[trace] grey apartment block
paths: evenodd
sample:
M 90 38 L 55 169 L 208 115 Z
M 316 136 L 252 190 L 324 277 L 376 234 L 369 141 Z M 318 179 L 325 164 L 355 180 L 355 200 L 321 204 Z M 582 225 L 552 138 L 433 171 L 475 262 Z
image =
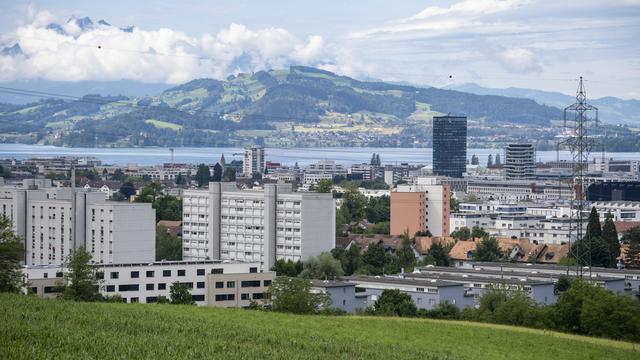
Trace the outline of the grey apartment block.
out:
M 214 259 L 263 262 L 264 269 L 269 269 L 277 259 L 298 261 L 331 250 L 335 244 L 335 202 L 331 194 L 301 193 L 292 192 L 291 184 L 267 184 L 262 191 L 238 190 L 234 183 L 225 183 L 211 182 L 208 190 L 189 190 L 184 192 L 183 209 L 183 259 L 188 260 L 199 260 Z
M 536 165 L 535 160 L 535 149 L 533 144 L 508 144 L 505 150 L 505 162 L 504 166 L 506 179 L 533 179 L 535 176 L 535 169 Z
M 26 181 L 22 186 L 11 186 L 7 185 L 0 187 L 0 213 L 10 218 L 17 234 L 24 240 L 25 250 L 24 264 L 29 265 L 59 265 L 64 263 L 65 259 L 75 248 L 84 247 L 92 254 L 94 263 L 110 263 L 122 261 L 153 261 L 155 257 L 155 212 L 149 204 L 132 204 L 106 201 L 102 192 L 68 188 L 54 188 L 41 181 L 37 182 Z
M 312 280 L 312 291 L 324 293 L 328 295 L 331 301 L 330 308 L 338 309 L 350 313 L 354 313 L 358 310 L 362 310 L 366 308 L 366 302 L 358 299 L 356 296 L 355 290 L 356 284 L 354 283 L 343 281 L 328 281 Z
M 437 175 L 461 178 L 466 171 L 467 135 L 467 118 L 463 116 L 435 116 L 433 119 L 433 173 Z

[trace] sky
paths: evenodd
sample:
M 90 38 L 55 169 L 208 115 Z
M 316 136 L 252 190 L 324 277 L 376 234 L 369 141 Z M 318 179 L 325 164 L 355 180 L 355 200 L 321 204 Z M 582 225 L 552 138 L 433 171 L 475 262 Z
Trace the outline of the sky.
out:
M 124 79 L 153 83 L 177 84 L 201 77 L 224 78 L 233 73 L 285 68 L 291 65 L 309 65 L 365 80 L 371 79 L 441 87 L 472 83 L 495 88 L 522 87 L 574 94 L 579 76 L 584 76 L 589 97 L 611 96 L 640 99 L 640 0 L 573 1 L 521 0 L 384 1 L 380 0 L 266 1 L 194 1 L 190 0 L 174 1 L 16 1 L 0 0 L 0 83 L 28 79 L 64 81 L 98 80 L 107 81 Z M 94 24 L 82 28 L 77 18 L 90 17 Z M 135 26 L 132 31 L 123 31 L 127 26 Z M 109 24 L 97 24 L 102 19 Z

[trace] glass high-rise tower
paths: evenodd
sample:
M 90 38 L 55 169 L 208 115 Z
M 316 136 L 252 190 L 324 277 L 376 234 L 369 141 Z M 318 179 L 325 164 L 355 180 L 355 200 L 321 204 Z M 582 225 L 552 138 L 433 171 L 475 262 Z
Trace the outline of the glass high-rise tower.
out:
M 433 174 L 438 175 L 459 178 L 461 178 L 466 171 L 467 135 L 467 118 L 464 116 L 437 116 L 433 118 Z

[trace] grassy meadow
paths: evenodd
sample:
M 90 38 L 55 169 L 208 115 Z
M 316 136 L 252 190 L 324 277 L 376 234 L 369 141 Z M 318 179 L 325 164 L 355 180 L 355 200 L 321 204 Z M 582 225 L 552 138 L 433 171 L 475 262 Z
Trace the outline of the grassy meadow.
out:
M 0 359 L 83 358 L 224 358 L 228 359 L 245 358 L 257 359 L 274 358 L 378 359 L 382 358 L 413 359 L 640 359 L 640 345 L 529 329 L 495 325 L 431 320 L 348 316 L 337 317 L 293 315 L 232 309 L 199 308 L 190 306 L 100 303 L 78 303 L 2 294 L 0 298 Z

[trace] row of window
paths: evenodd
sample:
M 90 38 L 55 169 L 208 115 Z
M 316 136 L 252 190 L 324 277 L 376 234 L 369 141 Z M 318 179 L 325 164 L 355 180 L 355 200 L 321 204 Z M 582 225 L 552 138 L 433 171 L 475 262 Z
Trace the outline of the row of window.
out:
M 255 293 L 251 294 L 247 293 L 243 293 L 242 295 L 241 293 L 241 300 L 252 300 L 250 299 L 257 300 L 264 299 L 266 294 L 262 293 Z M 216 294 L 215 299 L 216 302 L 229 301 L 235 301 L 235 294 Z
M 162 270 L 162 277 L 172 277 L 172 270 Z M 140 278 L 140 272 L 138 271 L 130 271 L 130 278 Z M 149 270 L 145 272 L 146 278 L 151 278 L 155 277 L 155 271 Z M 186 276 L 186 269 L 177 269 L 177 276 L 181 277 Z M 213 268 L 211 274 L 223 274 L 223 269 L 221 268 Z M 110 279 L 119 279 L 119 272 L 110 272 Z M 205 276 L 205 269 L 197 269 L 197 276 Z M 104 273 L 100 272 L 96 274 L 98 279 L 104 279 Z

